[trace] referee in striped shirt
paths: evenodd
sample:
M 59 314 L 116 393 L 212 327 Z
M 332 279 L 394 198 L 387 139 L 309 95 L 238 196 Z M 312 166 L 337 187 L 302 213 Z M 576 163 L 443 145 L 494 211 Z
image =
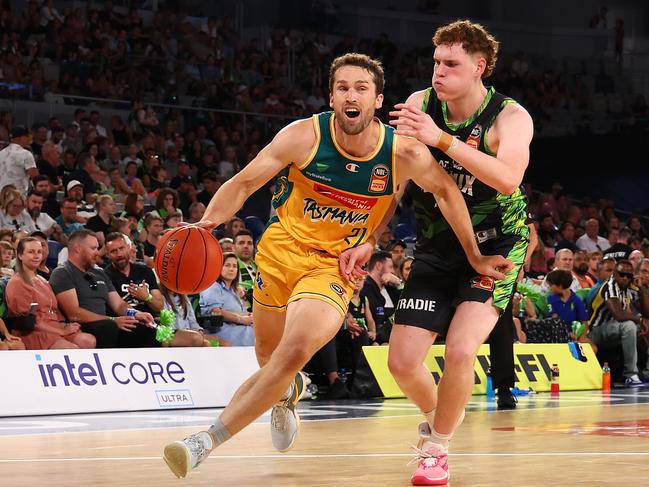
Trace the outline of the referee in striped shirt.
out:
M 642 337 L 647 335 L 649 331 L 649 321 L 643 316 L 649 316 L 649 298 L 646 287 L 640 290 L 633 285 L 634 276 L 632 263 L 627 260 L 619 260 L 616 265 L 612 277 L 604 282 L 596 294 L 592 304 L 592 313 L 589 326 L 590 331 L 589 338 L 600 348 L 611 348 L 621 346 L 623 355 L 625 383 L 626 387 L 637 387 L 644 384 L 639 376 L 637 364 L 637 344 L 638 336 Z M 642 372 L 642 378 L 649 382 L 649 357 Z

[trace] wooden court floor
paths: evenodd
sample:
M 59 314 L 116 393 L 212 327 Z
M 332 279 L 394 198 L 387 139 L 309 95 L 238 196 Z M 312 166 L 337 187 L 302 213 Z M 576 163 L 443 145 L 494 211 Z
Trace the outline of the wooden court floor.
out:
M 300 404 L 303 420 L 299 440 L 291 453 L 279 454 L 271 447 L 267 415 L 214 452 L 188 479 L 177 480 L 160 459 L 164 444 L 198 430 L 209 423 L 215 411 L 133 413 L 17 418 L 0 418 L 0 487 L 54 486 L 408 486 L 411 471 L 409 445 L 416 442 L 416 427 L 421 418 L 414 407 L 405 400 Z M 496 411 L 494 404 L 481 397 L 473 397 L 465 421 L 452 443 L 450 461 L 452 486 L 649 486 L 649 391 L 620 391 L 604 398 L 600 392 L 562 393 L 558 399 L 542 394 L 521 398 L 517 411 Z

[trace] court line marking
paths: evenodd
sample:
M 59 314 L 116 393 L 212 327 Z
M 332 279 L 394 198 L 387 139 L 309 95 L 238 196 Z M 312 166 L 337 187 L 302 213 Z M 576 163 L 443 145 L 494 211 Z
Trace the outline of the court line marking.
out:
M 413 453 L 370 453 L 358 454 L 301 454 L 281 455 L 277 454 L 261 455 L 216 455 L 207 458 L 211 460 L 239 460 L 262 459 L 286 459 L 291 460 L 345 458 L 390 458 L 413 457 Z M 504 452 L 500 453 L 449 453 L 450 457 L 580 457 L 593 457 L 597 456 L 612 457 L 618 456 L 627 457 L 636 457 L 649 456 L 649 452 Z M 162 460 L 161 456 L 132 456 L 128 457 L 82 457 L 60 458 L 14 459 L 0 459 L 0 464 L 8 463 L 44 463 L 67 462 L 124 461 Z

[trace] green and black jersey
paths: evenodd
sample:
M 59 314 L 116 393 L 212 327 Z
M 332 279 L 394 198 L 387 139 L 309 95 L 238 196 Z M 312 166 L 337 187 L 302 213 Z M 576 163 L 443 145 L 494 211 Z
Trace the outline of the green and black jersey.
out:
M 502 194 L 479 180 L 459 163 L 438 148 L 428 147 L 438 162 L 456 182 L 466 202 L 476 234 L 480 236 L 481 232 L 490 239 L 502 236 L 521 236 L 526 240 L 530 234 L 527 225 L 527 199 L 520 187 L 511 195 Z M 422 109 L 429 114 L 437 125 L 444 131 L 482 152 L 495 156 L 494 152 L 488 147 L 486 135 L 500 112 L 507 104 L 517 102 L 495 91 L 491 86 L 482 104 L 473 116 L 457 125 L 448 122 L 446 103 L 437 99 L 435 92 L 432 88 L 427 88 Z M 462 251 L 456 236 L 441 213 L 432 194 L 424 191 L 412 183 L 409 190 L 413 200 L 418 229 L 416 252 L 423 259 L 427 255 L 449 256 Z

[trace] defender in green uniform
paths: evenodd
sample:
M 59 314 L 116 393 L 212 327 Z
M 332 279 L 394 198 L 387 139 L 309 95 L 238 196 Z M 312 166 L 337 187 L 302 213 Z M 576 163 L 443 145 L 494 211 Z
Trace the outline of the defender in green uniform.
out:
M 435 46 L 432 88 L 415 93 L 393 113 L 397 134 L 415 137 L 426 144 L 441 166 L 454 178 L 466 200 L 481 253 L 504 255 L 516 265 L 501 282 L 481 275 L 471 268 L 439 211 L 432 196 L 417 187 L 412 188 L 418 227 L 418 238 L 412 270 L 396 309 L 389 354 L 390 370 L 401 388 L 421 409 L 428 420 L 420 426 L 420 462 L 411 480 L 414 485 L 439 485 L 448 482 L 447 449 L 452 435 L 463 419 L 464 407 L 470 396 L 474 383 L 474 364 L 477 350 L 488 336 L 511 297 L 515 280 L 523 263 L 529 240 L 526 198 L 519 187 L 529 160 L 529 146 L 533 132 L 532 118 L 519 104 L 483 84 L 482 79 L 490 75 L 496 63 L 498 43 L 481 25 L 466 21 L 458 21 L 437 30 L 433 40 Z M 446 334 L 445 366 L 438 393 L 432 376 L 423 364 L 428 351 L 438 334 Z

